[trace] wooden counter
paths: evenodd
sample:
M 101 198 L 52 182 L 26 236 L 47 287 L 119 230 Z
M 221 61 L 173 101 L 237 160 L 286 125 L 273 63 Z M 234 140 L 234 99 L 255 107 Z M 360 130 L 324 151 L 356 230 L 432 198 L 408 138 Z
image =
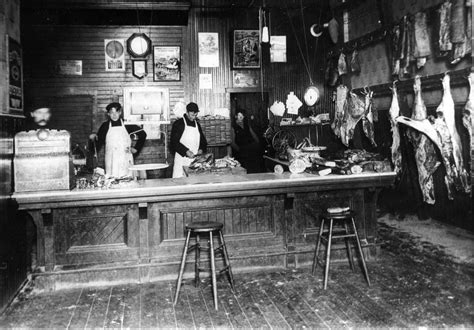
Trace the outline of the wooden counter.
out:
M 21 214 L 28 213 L 37 227 L 37 286 L 51 289 L 74 285 L 104 283 L 141 282 L 176 277 L 180 255 L 184 241 L 184 226 L 191 221 L 206 219 L 223 222 L 231 260 L 236 271 L 254 270 L 264 267 L 281 267 L 309 261 L 319 223 L 318 215 L 323 208 L 338 205 L 350 205 L 356 212 L 359 232 L 367 248 L 376 244 L 376 220 L 375 211 L 377 195 L 380 189 L 393 183 L 396 174 L 391 172 L 343 176 L 330 175 L 323 177 L 307 174 L 281 174 L 267 173 L 243 175 L 206 175 L 175 179 L 148 180 L 126 183 L 108 190 L 86 190 L 56 191 L 13 194 Z M 373 255 L 376 249 L 369 249 L 369 254 Z

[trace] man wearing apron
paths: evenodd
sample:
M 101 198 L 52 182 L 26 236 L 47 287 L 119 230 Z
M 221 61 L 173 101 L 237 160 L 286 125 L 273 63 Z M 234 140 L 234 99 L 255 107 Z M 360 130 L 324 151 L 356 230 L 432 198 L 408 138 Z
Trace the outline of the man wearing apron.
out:
M 129 167 L 134 164 L 134 158 L 138 155 L 144 144 L 146 137 L 145 131 L 137 125 L 125 125 L 121 117 L 122 113 L 122 108 L 120 103 L 115 102 L 108 105 L 106 108 L 109 119 L 101 125 L 97 134 L 91 134 L 90 139 L 97 142 L 96 149 L 99 150 L 105 143 L 105 171 L 107 176 L 118 178 L 132 176 L 132 171 L 129 170 Z M 132 147 L 132 140 L 131 135 L 138 139 L 134 147 Z
M 196 103 L 191 102 L 186 107 L 186 112 L 183 117 L 175 121 L 172 125 L 170 147 L 172 153 L 175 153 L 173 171 L 173 178 L 178 178 L 184 176 L 183 166 L 189 166 L 195 156 L 206 151 L 207 146 L 207 142 L 200 125 L 196 119 L 199 109 Z

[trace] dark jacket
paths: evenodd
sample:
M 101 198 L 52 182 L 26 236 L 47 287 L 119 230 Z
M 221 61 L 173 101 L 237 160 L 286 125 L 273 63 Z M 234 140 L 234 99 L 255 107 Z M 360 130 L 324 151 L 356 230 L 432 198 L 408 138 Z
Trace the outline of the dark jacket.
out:
M 105 144 L 106 138 L 109 128 L 109 123 L 111 122 L 113 127 L 122 125 L 122 119 L 115 121 L 109 120 L 103 123 L 100 127 L 97 134 L 98 140 L 96 146 L 98 152 Z M 146 132 L 142 130 L 140 126 L 134 125 L 125 125 L 126 130 L 130 134 L 139 130 L 141 130 L 135 134 L 138 139 L 134 147 L 138 151 L 133 155 L 134 157 L 138 156 L 144 145 L 146 138 Z
M 175 121 L 172 126 L 170 141 L 170 150 L 172 154 L 177 153 L 184 157 L 189 149 L 179 142 L 181 138 L 185 128 L 185 119 L 188 126 L 196 127 L 197 124 L 200 135 L 200 140 L 199 149 L 206 153 L 207 147 L 207 141 L 204 135 L 201 127 L 198 121 L 196 120 L 193 122 L 189 120 L 185 114 L 183 117 Z

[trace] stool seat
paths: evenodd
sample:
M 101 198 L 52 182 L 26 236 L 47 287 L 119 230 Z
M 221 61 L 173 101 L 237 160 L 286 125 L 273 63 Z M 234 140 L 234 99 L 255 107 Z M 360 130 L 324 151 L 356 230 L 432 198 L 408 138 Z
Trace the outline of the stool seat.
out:
M 192 230 L 194 232 L 210 232 L 220 230 L 222 230 L 223 226 L 223 224 L 218 222 L 200 221 L 196 222 L 194 222 L 187 225 L 186 224 L 186 229 Z
M 370 286 L 370 282 L 364 256 L 361 246 L 354 218 L 355 218 L 355 212 L 349 209 L 341 212 L 331 212 L 328 208 L 321 216 L 321 222 L 313 260 L 312 274 L 314 275 L 318 262 L 320 246 L 322 241 L 326 241 L 326 261 L 324 273 L 324 289 L 326 289 L 328 280 L 331 250 L 332 241 L 338 239 L 344 239 L 351 269 L 354 270 L 353 258 L 351 248 L 349 245 L 349 239 L 355 240 L 357 251 L 359 252 L 361 259 L 363 272 L 369 286 Z M 324 227 L 326 222 L 329 222 L 329 227 L 326 231 Z M 334 229 L 334 224 L 340 225 L 339 229 Z M 345 209 L 343 208 L 331 208 L 334 209 Z
M 329 220 L 329 219 L 338 220 L 342 220 L 354 217 L 355 216 L 355 212 L 351 210 L 348 211 L 335 213 L 326 211 L 326 212 L 323 213 L 322 217 Z

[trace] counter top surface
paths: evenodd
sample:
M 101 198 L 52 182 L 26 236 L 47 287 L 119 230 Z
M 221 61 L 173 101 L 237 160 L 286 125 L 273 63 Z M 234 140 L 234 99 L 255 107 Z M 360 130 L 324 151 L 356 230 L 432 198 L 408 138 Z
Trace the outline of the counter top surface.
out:
M 86 190 L 74 189 L 70 191 L 48 191 L 13 193 L 12 197 L 19 204 L 43 204 L 65 202 L 91 201 L 95 203 L 102 201 L 112 200 L 146 198 L 155 198 L 167 196 L 183 196 L 209 194 L 218 194 L 246 192 L 245 194 L 262 192 L 275 193 L 283 193 L 303 191 L 312 191 L 334 189 L 351 189 L 373 187 L 382 187 L 392 184 L 395 178 L 395 172 L 377 173 L 365 173 L 354 175 L 337 175 L 319 176 L 307 173 L 295 174 L 286 172 L 282 174 L 265 173 L 237 175 L 225 174 L 209 174 L 191 177 L 162 179 L 153 179 L 123 183 L 108 189 L 94 189 Z

